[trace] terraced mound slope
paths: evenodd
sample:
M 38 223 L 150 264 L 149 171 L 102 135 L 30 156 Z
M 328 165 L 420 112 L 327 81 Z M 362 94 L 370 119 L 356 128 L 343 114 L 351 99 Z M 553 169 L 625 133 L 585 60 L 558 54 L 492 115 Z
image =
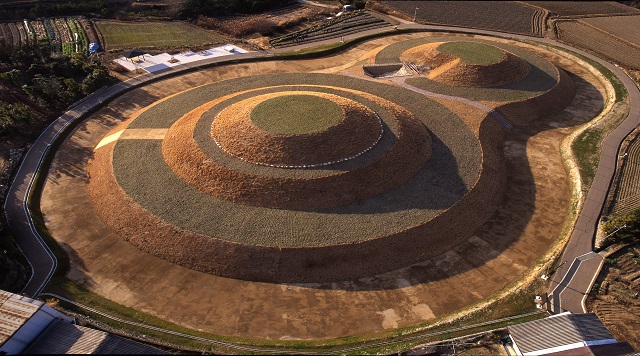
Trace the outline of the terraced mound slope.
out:
M 510 52 L 494 46 L 477 42 L 468 42 L 440 42 L 430 43 L 411 48 L 401 54 L 400 59 L 405 62 L 412 62 L 421 66 L 429 67 L 428 78 L 437 82 L 453 86 L 476 87 L 492 87 L 515 83 L 526 77 L 531 69 L 528 63 Z
M 467 241 L 493 215 L 503 198 L 506 175 L 501 148 L 506 125 L 488 114 L 473 130 L 458 115 L 420 93 L 400 86 L 342 75 L 313 73 L 281 73 L 237 78 L 205 85 L 165 98 L 141 110 L 109 133 L 98 145 L 88 166 L 88 192 L 102 221 L 125 240 L 145 252 L 190 269 L 221 276 L 254 281 L 284 283 L 331 282 L 378 275 L 441 255 Z M 427 44 L 448 57 L 452 51 L 468 65 L 493 65 L 504 62 L 511 47 L 486 46 L 486 42 L 440 47 L 446 41 L 430 37 L 392 44 L 378 54 L 397 63 L 399 56 Z M 518 102 L 519 117 L 534 119 L 539 112 L 526 116 L 530 105 L 546 112 L 564 107 L 562 102 L 537 99 L 558 90 L 571 94 L 561 73 L 553 65 L 532 55 L 517 55 L 533 65 L 527 77 L 515 84 L 535 82 L 537 91 L 527 91 L 527 106 Z M 447 85 L 490 96 L 501 89 Z M 494 55 L 474 60 L 473 49 Z
M 500 160 L 481 149 L 479 140 L 454 113 L 414 92 L 397 87 L 339 75 L 296 73 L 235 79 L 192 89 L 147 107 L 112 132 L 98 146 L 88 170 L 91 177 L 87 188 L 103 221 L 126 240 L 142 250 L 188 268 L 234 278 L 272 282 L 306 282 L 350 279 L 386 272 L 446 250 L 468 238 L 492 212 L 501 190 Z M 404 257 L 390 259 L 390 254 Z

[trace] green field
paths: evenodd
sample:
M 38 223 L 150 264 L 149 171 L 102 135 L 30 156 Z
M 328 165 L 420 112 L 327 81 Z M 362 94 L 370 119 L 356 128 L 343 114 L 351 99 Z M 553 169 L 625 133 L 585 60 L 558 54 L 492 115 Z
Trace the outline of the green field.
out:
M 255 125 L 264 130 L 277 134 L 284 134 L 288 135 L 303 134 L 323 131 L 339 123 L 342 119 L 342 110 L 338 105 L 327 99 L 311 95 L 286 95 L 269 99 L 257 105 L 251 112 L 251 120 Z
M 462 62 L 473 65 L 487 65 L 494 64 L 500 61 L 505 55 L 503 51 L 493 46 L 475 42 L 448 42 L 442 44 L 437 47 L 437 50 L 443 53 L 455 56 L 460 58 Z
M 107 50 L 130 49 L 144 47 L 177 47 L 196 46 L 205 44 L 222 42 L 223 38 L 212 33 L 201 29 L 195 26 L 182 22 L 126 22 L 101 20 L 95 22 L 96 26 L 104 38 L 105 46 Z

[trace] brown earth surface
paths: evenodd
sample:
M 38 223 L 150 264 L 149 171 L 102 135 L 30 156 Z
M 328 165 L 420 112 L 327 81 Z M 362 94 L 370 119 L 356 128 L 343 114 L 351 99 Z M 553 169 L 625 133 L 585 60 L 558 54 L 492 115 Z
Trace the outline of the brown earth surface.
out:
M 399 58 L 404 62 L 410 62 L 422 66 L 426 66 L 431 68 L 428 73 L 428 78 L 434 81 L 449 85 L 471 87 L 492 87 L 515 83 L 526 77 L 531 69 L 528 63 L 512 53 L 503 50 L 504 56 L 500 61 L 487 65 L 477 65 L 464 63 L 458 57 L 440 52 L 437 48 L 445 42 L 436 42 L 414 47 L 404 52 Z
M 564 231 L 569 213 L 569 182 L 560 154 L 560 142 L 578 125 L 592 118 L 601 105 L 604 90 L 598 80 L 579 67 L 564 62 L 564 66 L 577 76 L 577 95 L 572 105 L 560 113 L 509 132 L 503 146 L 493 147 L 505 155 L 507 178 L 504 199 L 491 219 L 466 242 L 447 252 L 406 268 L 374 277 L 336 283 L 291 285 L 249 282 L 218 277 L 180 267 L 142 252 L 121 239 L 99 220 L 85 189 L 87 161 L 92 155 L 93 149 L 106 133 L 137 110 L 167 95 L 200 84 L 241 75 L 287 71 L 330 71 L 331 63 L 359 63 L 360 57 L 382 45 L 412 37 L 412 34 L 373 40 L 357 46 L 344 54 L 315 60 L 243 64 L 205 70 L 148 85 L 115 100 L 83 123 L 58 151 L 43 192 L 42 209 L 49 230 L 68 253 L 72 262 L 68 278 L 113 301 L 188 327 L 217 334 L 261 339 L 323 339 L 380 332 L 389 329 L 413 325 L 444 316 L 481 301 L 519 279 L 532 268 Z M 469 121 L 479 123 L 487 114 L 463 104 L 447 102 L 451 110 L 467 112 Z M 349 68 L 344 64 L 338 71 Z
M 638 291 L 640 290 L 640 244 L 636 243 L 608 257 L 601 271 L 587 300 L 586 305 L 588 311 L 596 313 L 609 330 L 618 341 L 626 341 L 636 350 L 640 350 L 640 299 Z
M 342 121 L 320 132 L 297 135 L 277 135 L 261 129 L 252 123 L 250 116 L 255 106 L 268 99 L 278 96 L 300 94 L 300 92 L 283 92 L 279 93 L 259 95 L 228 106 L 215 117 L 211 130 L 211 136 L 224 151 L 234 156 L 249 162 L 263 165 L 288 166 L 315 166 L 350 159 L 373 147 L 381 138 L 383 129 L 381 121 L 371 109 L 354 101 L 331 94 L 322 93 L 302 92 L 307 95 L 314 95 L 333 101 L 342 108 Z

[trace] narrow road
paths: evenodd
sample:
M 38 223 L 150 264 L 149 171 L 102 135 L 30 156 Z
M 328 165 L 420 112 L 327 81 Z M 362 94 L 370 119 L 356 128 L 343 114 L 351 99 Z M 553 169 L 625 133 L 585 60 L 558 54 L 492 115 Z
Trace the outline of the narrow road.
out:
M 634 83 L 619 68 L 585 52 L 548 39 L 490 31 L 444 26 L 420 25 L 410 23 L 398 25 L 398 29 L 407 29 L 419 31 L 432 30 L 468 33 L 532 41 L 563 47 L 599 62 L 618 76 L 629 92 L 631 106 L 629 117 L 604 140 L 601 160 L 593 183 L 565 251 L 561 260 L 572 261 L 558 268 L 554 275 L 550 298 L 553 312 L 565 310 L 581 312 L 584 296 L 601 265 L 592 253 L 595 228 L 614 172 L 618 149 L 622 141 L 640 122 L 640 93 Z M 5 205 L 5 212 L 9 226 L 19 246 L 32 266 L 33 275 L 22 292 L 34 298 L 40 293 L 53 274 L 57 265 L 55 257 L 34 228 L 31 217 L 26 206 L 27 195 L 33 183 L 34 172 L 37 172 L 51 145 L 65 128 L 79 117 L 108 100 L 129 90 L 147 82 L 214 63 L 233 63 L 249 58 L 264 57 L 283 52 L 339 42 L 340 38 L 321 41 L 269 51 L 253 52 L 230 56 L 212 58 L 175 67 L 161 73 L 147 74 L 136 77 L 95 93 L 78 103 L 49 126 L 34 143 L 23 159 L 9 191 Z M 367 35 L 386 32 L 392 35 L 395 31 L 389 28 L 381 28 L 344 36 L 344 40 L 350 40 Z M 555 309 L 556 304 L 561 306 Z

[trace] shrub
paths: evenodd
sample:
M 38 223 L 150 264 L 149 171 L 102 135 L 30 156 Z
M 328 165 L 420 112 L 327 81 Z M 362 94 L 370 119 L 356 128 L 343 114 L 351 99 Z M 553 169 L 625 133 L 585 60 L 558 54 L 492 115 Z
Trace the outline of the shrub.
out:
M 637 241 L 640 234 L 640 209 L 637 209 L 621 216 L 617 216 L 605 223 L 603 230 L 606 235 L 610 235 L 607 239 L 612 242 L 623 241 L 630 242 Z M 619 230 L 617 230 L 621 227 L 626 225 L 627 226 Z

